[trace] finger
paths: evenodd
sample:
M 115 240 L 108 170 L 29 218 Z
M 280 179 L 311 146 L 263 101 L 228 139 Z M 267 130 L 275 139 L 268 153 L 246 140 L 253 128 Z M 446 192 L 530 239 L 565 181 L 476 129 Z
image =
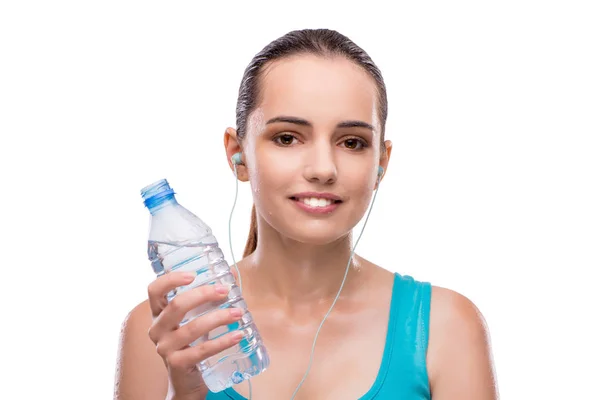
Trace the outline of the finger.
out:
M 219 309 L 196 318 L 167 335 L 157 345 L 157 350 L 163 357 L 171 352 L 183 349 L 201 337 L 215 329 L 229 325 L 241 319 L 244 313 L 243 309 L 237 308 L 230 308 L 226 309 Z
M 195 279 L 196 275 L 195 273 L 185 272 L 171 272 L 159 277 L 148 285 L 148 293 L 149 303 L 152 313 L 153 318 L 156 318 L 167 305 L 166 295 L 172 290 L 176 288 L 190 283 Z
M 210 302 L 215 302 L 222 301 L 228 294 L 230 288 L 222 285 L 207 285 L 200 286 L 180 294 L 173 298 L 160 314 L 156 317 L 150 330 L 151 338 L 160 338 L 164 333 L 172 331 L 178 328 L 180 323 L 188 312 L 201 305 Z
M 240 342 L 243 337 L 242 331 L 235 331 L 222 336 L 216 339 L 204 342 L 192 347 L 170 353 L 166 358 L 166 362 L 172 369 L 183 370 L 187 370 L 195 366 L 200 362 L 225 350 Z

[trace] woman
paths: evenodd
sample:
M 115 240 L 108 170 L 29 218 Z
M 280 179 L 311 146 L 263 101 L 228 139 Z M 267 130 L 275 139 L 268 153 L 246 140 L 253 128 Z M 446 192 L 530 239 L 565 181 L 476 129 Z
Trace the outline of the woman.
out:
M 237 129 L 227 128 L 223 139 L 228 160 L 241 151 L 243 163 L 237 167 L 238 180 L 250 182 L 254 201 L 252 224 L 243 259 L 239 263 L 245 298 L 271 357 L 270 369 L 252 379 L 253 399 L 289 399 L 304 375 L 316 330 L 337 294 L 351 253 L 351 230 L 363 217 L 378 183 L 378 168 L 387 169 L 393 144 L 384 138 L 387 109 L 386 90 L 382 76 L 368 55 L 345 36 L 330 30 L 293 31 L 268 45 L 252 60 L 243 77 L 237 107 Z M 318 337 L 312 368 L 295 399 L 386 399 L 483 400 L 497 398 L 496 381 L 485 321 L 473 303 L 458 293 L 390 272 L 355 254 L 341 294 Z M 178 329 L 184 313 L 200 304 L 224 297 L 214 288 L 202 287 L 183 294 L 167 306 L 165 293 L 191 281 L 181 272 L 162 276 L 148 286 L 149 299 L 135 308 L 124 322 L 115 395 L 120 399 L 245 399 L 249 395 L 246 382 L 218 394 L 208 393 L 195 364 L 239 342 L 233 333 L 191 348 L 186 345 L 212 329 L 240 319 L 224 310 L 216 311 Z

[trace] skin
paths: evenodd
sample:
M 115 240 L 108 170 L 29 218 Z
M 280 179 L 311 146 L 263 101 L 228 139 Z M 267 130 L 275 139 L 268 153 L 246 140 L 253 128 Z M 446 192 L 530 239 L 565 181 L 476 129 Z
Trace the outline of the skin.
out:
M 304 374 L 316 330 L 338 291 L 351 251 L 351 230 L 366 212 L 377 182 L 377 167 L 387 168 L 393 144 L 387 140 L 381 152 L 381 127 L 377 115 L 377 92 L 373 80 L 363 69 L 340 57 L 324 58 L 308 55 L 299 55 L 269 64 L 261 81 L 261 94 L 258 108 L 250 115 L 246 138 L 239 139 L 234 128 L 227 128 L 224 137 L 227 160 L 236 152 L 242 152 L 244 164 L 237 168 L 238 180 L 250 182 L 257 211 L 258 243 L 256 252 L 238 262 L 243 280 L 244 296 L 271 356 L 271 368 L 252 380 L 254 398 L 264 400 L 289 398 Z M 394 274 L 355 254 L 342 294 L 320 333 L 311 370 L 296 399 L 356 399 L 368 391 L 377 376 L 384 348 Z M 433 400 L 497 399 L 497 387 L 487 327 L 483 316 L 469 299 L 451 290 L 432 286 L 430 338 L 426 362 Z M 149 287 L 149 299 L 135 308 L 124 322 L 117 371 L 116 399 L 204 398 L 206 388 L 194 386 L 193 372 L 172 365 L 183 365 L 181 352 L 170 352 L 167 338 L 177 337 L 173 327 L 162 331 L 156 327 L 167 304 L 159 304 L 162 291 L 182 277 L 174 273 Z M 332 214 L 306 214 L 289 197 L 307 191 L 335 193 L 344 201 Z M 344 121 L 360 121 L 372 127 L 338 127 Z M 244 396 L 248 397 L 248 384 L 244 382 L 234 389 Z M 306 122 L 270 121 L 279 117 L 293 117 Z M 178 392 L 168 389 L 171 381 Z

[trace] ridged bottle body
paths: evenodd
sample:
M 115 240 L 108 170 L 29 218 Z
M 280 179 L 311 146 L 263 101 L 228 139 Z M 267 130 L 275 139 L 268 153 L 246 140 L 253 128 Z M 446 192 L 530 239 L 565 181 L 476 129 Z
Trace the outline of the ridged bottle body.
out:
M 190 344 L 192 346 L 236 330 L 242 331 L 244 335 L 242 340 L 236 345 L 199 363 L 198 367 L 209 390 L 218 392 L 259 374 L 269 366 L 269 357 L 250 313 L 232 274 L 229 266 L 211 230 L 202 220 L 178 203 L 166 180 L 161 180 L 142 189 L 142 196 L 151 214 L 148 244 L 148 257 L 157 276 L 174 271 L 195 272 L 196 279 L 188 285 L 180 287 L 168 294 L 167 298 L 170 302 L 174 297 L 184 292 L 203 285 L 221 284 L 232 287 L 228 296 L 224 301 L 207 303 L 188 312 L 185 316 L 180 325 L 185 324 L 200 316 L 220 308 L 241 308 L 244 312 L 243 317 L 238 322 L 217 328 Z

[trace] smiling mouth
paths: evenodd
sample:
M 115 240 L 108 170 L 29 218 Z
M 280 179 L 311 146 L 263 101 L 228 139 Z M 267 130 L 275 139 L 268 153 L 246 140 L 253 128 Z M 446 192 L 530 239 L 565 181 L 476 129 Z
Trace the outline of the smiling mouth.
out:
M 300 202 L 309 207 L 316 208 L 324 207 L 328 207 L 332 205 L 342 203 L 342 200 L 335 200 L 322 198 L 312 197 L 305 197 L 301 198 L 292 196 L 289 198 L 295 201 Z

